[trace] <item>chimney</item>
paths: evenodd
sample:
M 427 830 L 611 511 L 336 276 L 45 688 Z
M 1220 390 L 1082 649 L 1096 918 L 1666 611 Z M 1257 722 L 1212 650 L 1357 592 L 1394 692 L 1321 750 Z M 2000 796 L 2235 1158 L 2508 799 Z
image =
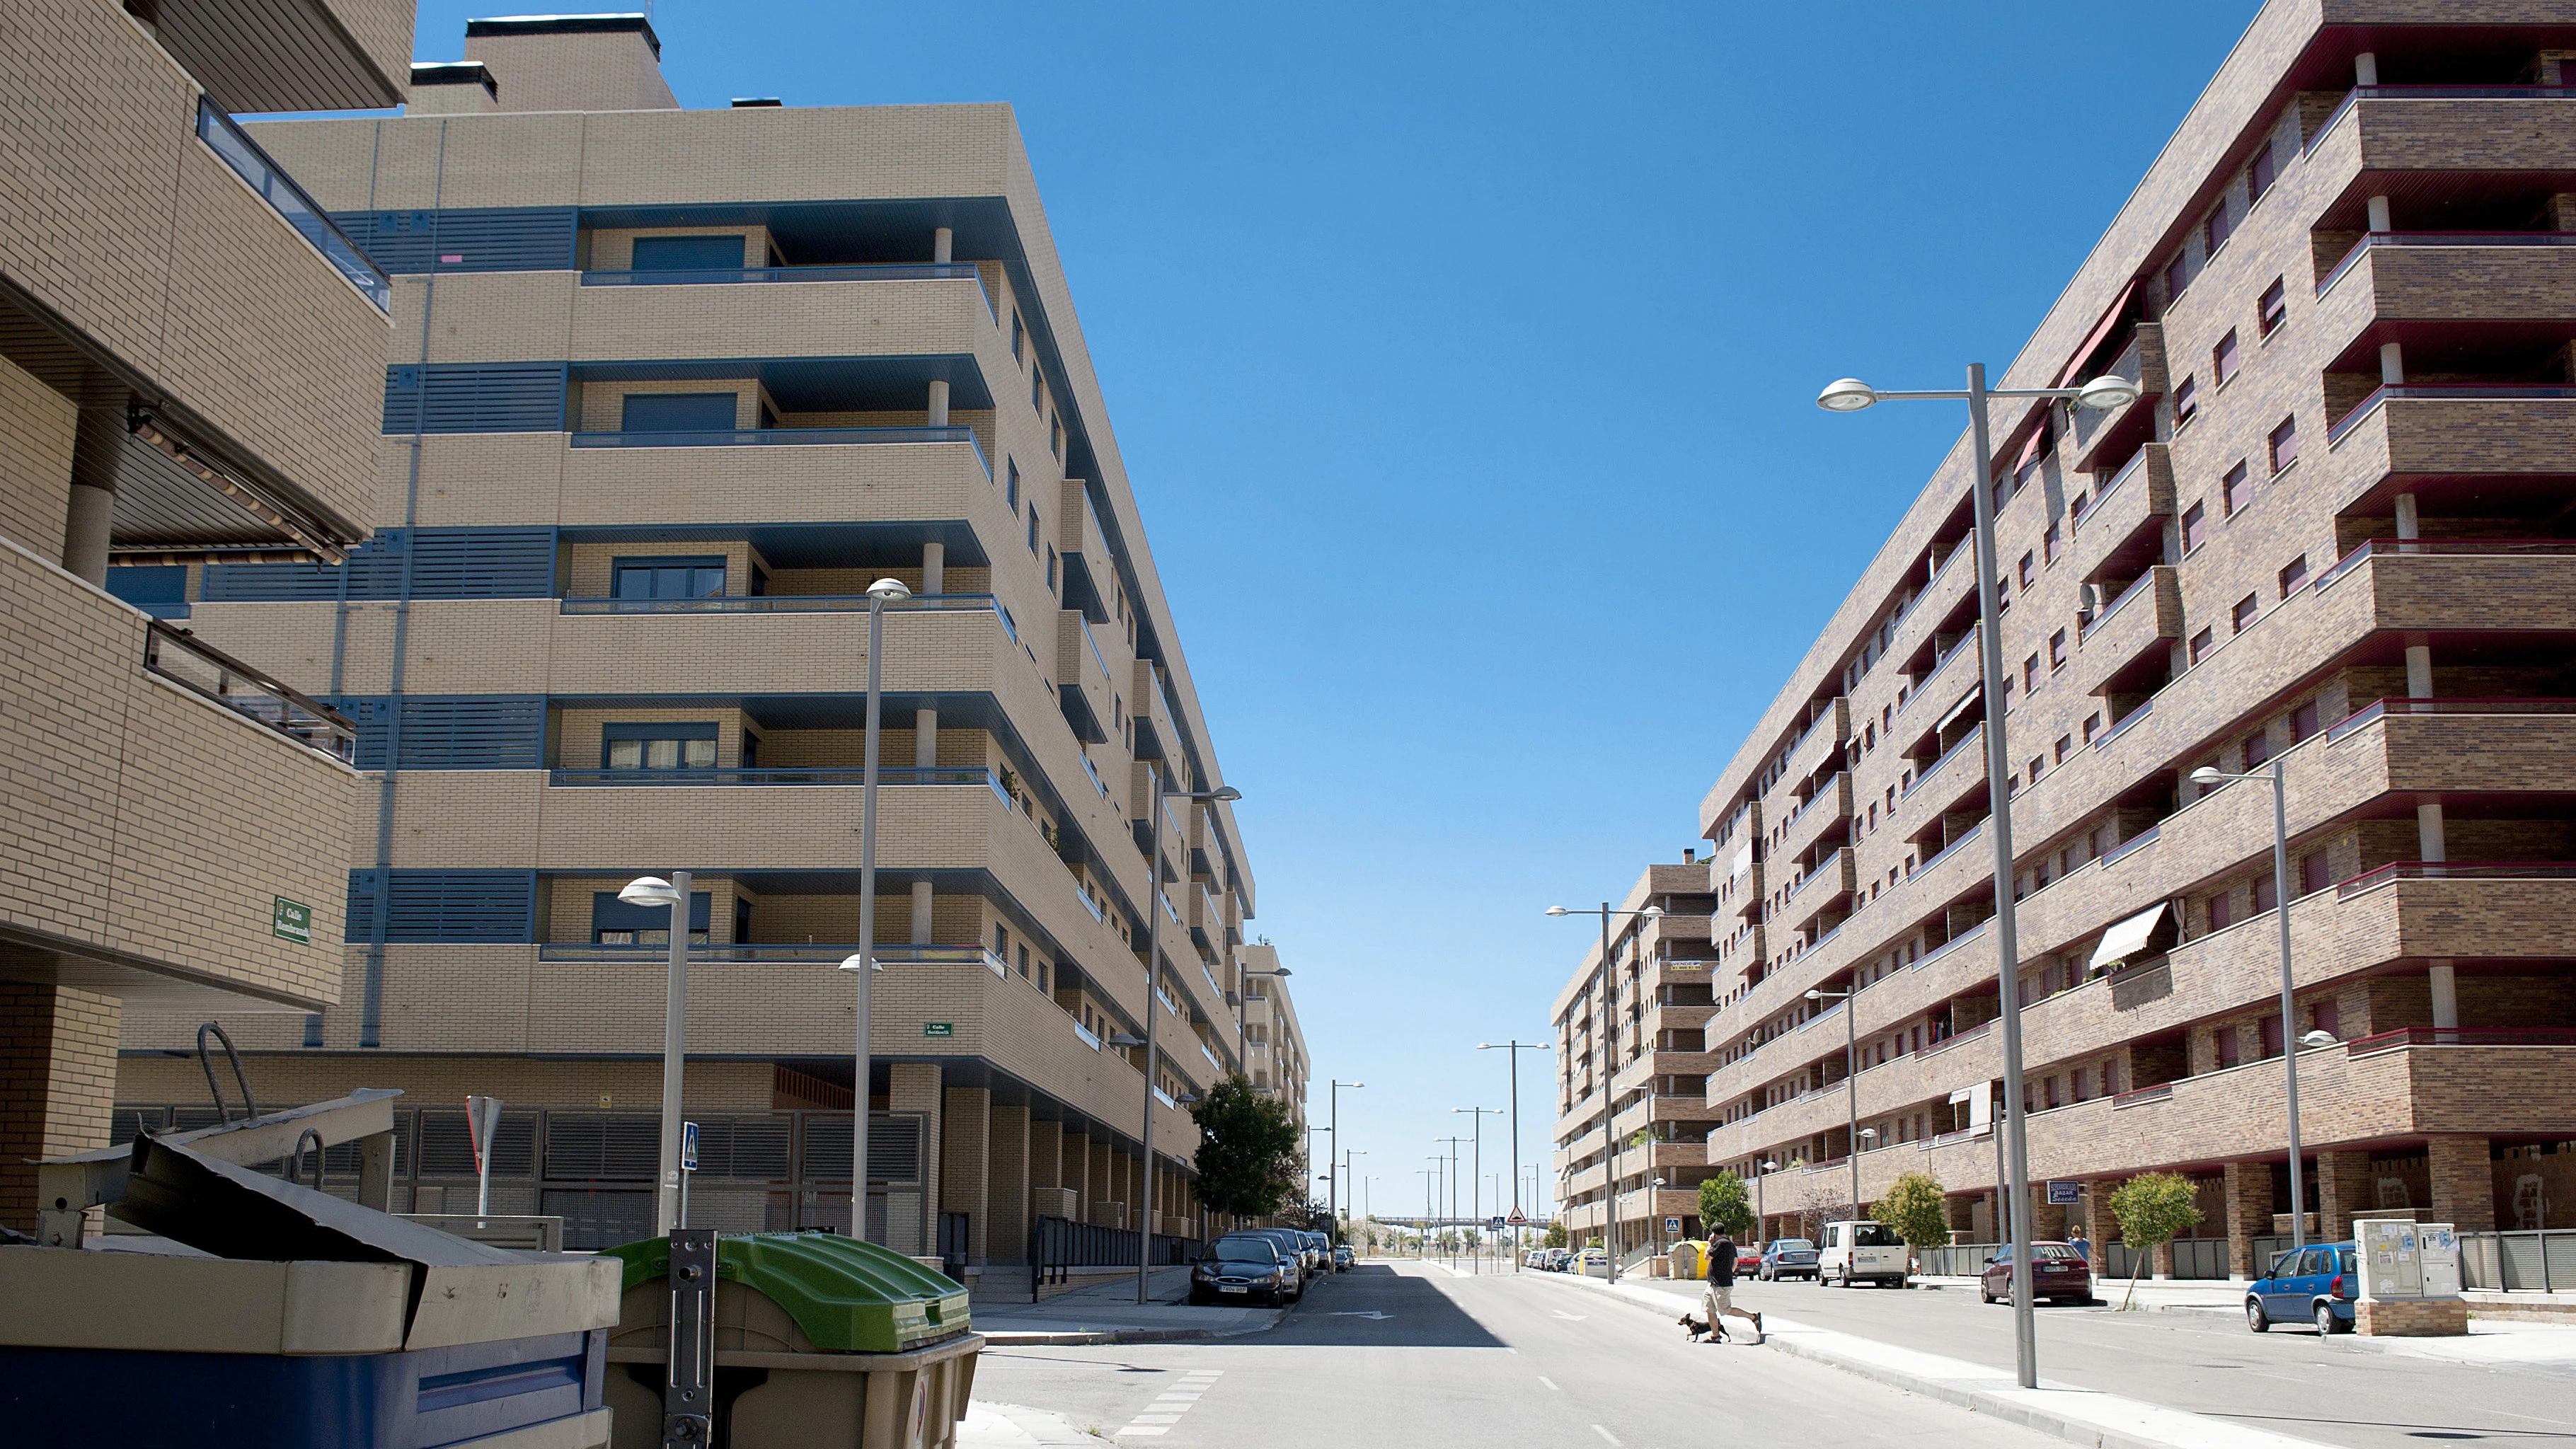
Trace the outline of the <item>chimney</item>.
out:
M 500 111 L 497 85 L 488 67 L 478 60 L 440 63 L 414 63 L 410 69 L 409 96 L 404 112 L 409 115 L 449 115 Z
M 1683 854 L 1683 865 L 1689 865 L 1695 863 L 1696 858 L 1695 847 L 1686 847 Z
M 498 85 L 503 109 L 511 111 L 615 111 L 678 108 L 678 102 L 661 74 L 659 41 L 646 15 L 629 13 L 488 18 L 467 21 L 467 58 L 484 64 Z

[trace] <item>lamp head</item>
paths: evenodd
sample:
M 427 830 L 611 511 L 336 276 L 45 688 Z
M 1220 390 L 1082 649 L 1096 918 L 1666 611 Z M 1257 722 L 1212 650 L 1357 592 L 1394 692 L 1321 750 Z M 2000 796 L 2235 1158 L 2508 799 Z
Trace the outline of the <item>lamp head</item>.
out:
M 1859 1136 L 1864 1139 L 1876 1139 L 1879 1135 L 1875 1128 L 1864 1128 L 1860 1131 Z
M 1562 917 L 1570 914 L 1567 908 L 1560 905 L 1547 908 L 1544 914 L 1550 917 Z
M 1637 913 L 1641 919 L 1650 920 L 1660 919 L 1665 913 L 1660 907 L 1649 905 Z
M 1221 786 L 1209 794 L 1208 799 L 1217 802 L 1232 802 L 1239 801 L 1242 797 L 1241 792 L 1233 787 L 1227 786 Z
M 2193 784 L 2204 787 L 2214 786 L 2227 780 L 2228 776 L 2214 767 L 2205 766 L 2192 771 L 2189 778 Z
M 1859 379 L 1847 377 L 1833 381 L 1818 395 L 1817 402 L 1823 409 L 1840 412 L 1858 411 L 1873 405 L 1878 399 L 1874 389 Z
M 1777 1170 L 1780 1165 L 1776 1160 L 1765 1160 L 1758 1165 L 1764 1170 Z
M 854 972 L 866 969 L 882 972 L 885 968 L 882 962 L 873 961 L 865 954 L 853 954 L 844 958 L 837 969 Z
M 1106 1044 L 1112 1047 L 1123 1049 L 1143 1047 L 1144 1042 L 1130 1033 L 1114 1033 L 1106 1039 Z
M 2109 410 L 2124 406 L 2137 400 L 2141 393 L 2139 384 L 2117 374 L 2105 374 L 2082 385 L 2078 390 L 2076 401 L 2080 407 L 2097 410 Z
M 2312 1030 L 2301 1037 L 2300 1042 L 2303 1047 L 2316 1048 L 2334 1045 L 2339 1040 L 2334 1034 L 2321 1030 Z
M 1804 994 L 1805 999 L 1812 1001 L 1819 1001 L 1824 997 L 1821 989 L 1809 989 Z
M 647 876 L 637 878 L 620 890 L 618 899 L 628 904 L 650 907 L 671 907 L 682 903 L 681 895 L 669 881 L 660 877 Z
M 903 602 L 913 597 L 912 591 L 900 581 L 892 578 L 881 578 L 870 585 L 865 592 L 870 599 L 887 604 Z

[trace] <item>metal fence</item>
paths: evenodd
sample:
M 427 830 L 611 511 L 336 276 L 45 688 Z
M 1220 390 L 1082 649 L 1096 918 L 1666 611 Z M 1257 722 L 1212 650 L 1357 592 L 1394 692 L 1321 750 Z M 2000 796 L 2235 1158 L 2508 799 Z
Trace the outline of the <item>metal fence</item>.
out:
M 2010 1251 L 2007 1243 L 1964 1243 L 1923 1249 L 1918 1253 L 1919 1271 L 1923 1275 L 1972 1277 L 1980 1274 L 1989 1258 Z M 2227 1239 L 2220 1238 L 2174 1240 L 2174 1279 L 2224 1279 L 2230 1277 Z M 2101 1280 L 2128 1279 L 2137 1263 L 2129 1246 L 2116 1241 L 2094 1247 L 2096 1271 Z M 2270 1239 L 2256 1239 L 2258 1262 L 2268 1261 L 2268 1255 L 2258 1250 Z M 2287 1238 L 2276 1241 L 2285 1246 Z
M 2463 1286 L 2468 1289 L 2490 1291 L 2576 1291 L 2576 1229 L 2459 1234 Z
M 1136 1266 L 1138 1259 L 1140 1233 L 1136 1230 L 1081 1224 L 1059 1217 L 1039 1216 L 1033 1247 L 1037 1283 L 1043 1285 L 1067 1283 L 1070 1268 Z M 1200 1240 L 1157 1234 L 1153 1236 L 1154 1266 L 1173 1266 L 1194 1263 L 1203 1254 Z

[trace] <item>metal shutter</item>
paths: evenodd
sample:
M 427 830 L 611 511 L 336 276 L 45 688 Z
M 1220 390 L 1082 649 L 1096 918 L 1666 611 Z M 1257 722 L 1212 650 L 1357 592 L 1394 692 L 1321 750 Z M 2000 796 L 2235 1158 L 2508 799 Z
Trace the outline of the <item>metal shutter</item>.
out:
M 401 769 L 533 769 L 542 767 L 547 702 L 543 696 L 519 697 L 409 698 L 402 700 Z M 345 699 L 340 706 L 359 723 L 356 766 L 367 771 L 386 768 L 386 742 L 390 732 L 391 702 L 384 698 Z
M 552 1182 L 581 1181 L 654 1183 L 658 1175 L 660 1144 L 658 1117 L 648 1114 L 551 1111 L 546 1114 L 545 1147 L 545 1178 Z
M 356 211 L 332 213 L 332 220 L 387 274 L 573 269 L 579 218 L 574 208 L 469 208 L 440 211 Z
M 532 870 L 475 870 L 457 871 L 393 870 L 391 874 L 387 941 L 402 943 L 526 943 L 533 940 L 536 873 Z M 379 871 L 368 869 L 350 872 L 345 940 L 363 943 L 372 939 Z
M 564 431 L 569 364 L 559 362 L 407 364 L 387 368 L 382 429 L 386 434 Z
M 433 528 L 409 530 L 389 528 L 351 551 L 345 567 L 307 563 L 211 565 L 205 569 L 200 595 L 211 602 L 339 599 L 343 567 L 348 571 L 347 597 L 354 600 L 394 599 L 401 594 L 406 549 L 414 551 L 412 597 L 419 599 L 549 597 L 553 594 L 557 545 L 554 529 Z

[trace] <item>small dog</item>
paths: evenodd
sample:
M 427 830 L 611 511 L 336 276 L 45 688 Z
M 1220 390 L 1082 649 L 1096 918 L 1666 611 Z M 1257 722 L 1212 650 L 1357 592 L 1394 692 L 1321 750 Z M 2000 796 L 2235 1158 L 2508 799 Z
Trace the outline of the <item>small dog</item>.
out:
M 1685 1313 L 1677 1322 L 1685 1329 L 1688 1341 L 1695 1343 L 1714 1337 L 1714 1341 L 1721 1343 L 1726 1342 L 1722 1327 L 1712 1330 L 1712 1326 Z

